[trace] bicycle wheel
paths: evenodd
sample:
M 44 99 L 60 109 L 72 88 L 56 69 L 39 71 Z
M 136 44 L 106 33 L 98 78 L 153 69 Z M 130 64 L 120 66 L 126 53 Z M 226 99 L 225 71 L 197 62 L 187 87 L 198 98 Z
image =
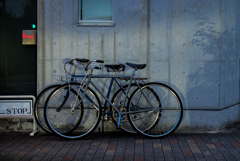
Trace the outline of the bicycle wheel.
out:
M 176 130 L 180 123 L 182 118 L 183 112 L 182 104 L 179 96 L 173 89 L 168 86 L 161 83 L 154 82 L 143 85 L 141 89 L 136 89 L 132 94 L 129 100 L 128 105 L 128 112 L 137 112 L 128 115 L 130 122 L 134 129 L 145 136 L 152 137 L 158 137 L 158 138 L 166 136 L 170 134 Z M 157 100 L 153 93 L 157 94 L 161 101 Z M 158 120 L 155 116 L 159 114 Z M 155 92 L 148 92 L 153 90 Z M 148 126 L 153 125 L 155 126 Z
M 34 113 L 35 119 L 40 128 L 42 128 L 45 132 L 49 133 L 53 133 L 52 132 L 48 127 L 45 121 L 44 116 L 44 105 L 47 98 L 51 92 L 55 89 L 61 85 L 58 84 L 54 84 L 56 85 L 52 85 L 48 87 L 47 87 L 40 92 L 36 99 L 34 106 Z
M 126 93 L 125 93 L 128 86 L 129 85 L 125 85 L 121 88 L 123 89 L 118 89 L 114 94 L 111 101 L 112 104 L 119 109 L 120 109 L 124 99 L 125 99 Z M 122 115 L 121 117 L 120 126 L 121 124 L 120 128 L 122 131 L 130 133 L 137 133 L 135 129 L 133 129 L 127 117 L 127 115 Z M 116 110 L 112 107 L 111 108 L 112 114 L 111 116 L 113 121 L 116 126 L 118 126 L 118 122 L 119 116 Z M 132 95 L 130 94 L 138 88 L 137 84 L 133 83 L 131 86 L 129 93 L 130 96 Z M 125 113 L 127 110 L 127 106 L 128 100 L 130 97 L 127 97 L 127 98 L 123 107 L 124 107 L 123 110 Z M 140 84 L 139 84 L 140 86 L 142 85 Z
M 83 89 L 80 89 L 80 83 L 70 83 L 70 85 L 67 84 L 59 87 L 52 92 L 49 96 L 45 104 L 45 119 L 48 126 L 53 132 L 61 137 L 68 139 L 75 139 L 80 138 L 86 136 L 95 130 L 100 120 L 101 116 L 101 112 L 99 112 L 100 102 L 98 97 L 94 91 L 90 88 L 87 89 L 85 97 L 83 94 Z M 80 101 L 84 96 L 83 102 L 79 106 Z M 72 108 L 75 103 L 76 106 L 73 112 Z M 63 102 L 66 98 L 67 100 Z

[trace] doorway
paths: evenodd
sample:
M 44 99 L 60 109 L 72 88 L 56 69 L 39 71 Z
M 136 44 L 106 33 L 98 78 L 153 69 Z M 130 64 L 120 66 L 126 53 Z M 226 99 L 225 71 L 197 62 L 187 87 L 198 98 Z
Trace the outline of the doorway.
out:
M 32 95 L 36 96 L 36 91 L 37 55 L 37 45 L 22 45 L 22 30 L 36 30 L 37 24 L 37 0 L 0 0 L 0 95 Z

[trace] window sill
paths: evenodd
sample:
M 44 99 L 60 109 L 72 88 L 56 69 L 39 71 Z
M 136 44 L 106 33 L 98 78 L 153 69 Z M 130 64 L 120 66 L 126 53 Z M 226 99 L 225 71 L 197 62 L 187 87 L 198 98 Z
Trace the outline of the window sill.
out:
M 88 22 L 84 21 L 83 23 L 82 21 L 78 23 L 77 26 L 80 27 L 114 27 L 115 26 L 113 22 L 106 22 L 108 21 L 104 22 L 100 22 L 102 21 L 96 22 L 98 21 L 95 22 L 91 21 L 93 22 Z

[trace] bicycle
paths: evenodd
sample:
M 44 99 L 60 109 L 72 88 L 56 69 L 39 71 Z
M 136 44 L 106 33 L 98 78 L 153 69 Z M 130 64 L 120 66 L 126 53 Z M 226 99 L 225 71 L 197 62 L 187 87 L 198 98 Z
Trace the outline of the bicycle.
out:
M 44 130 L 44 131 L 48 133 L 52 133 L 52 131 L 50 130 L 45 122 L 44 115 L 44 105 L 47 98 L 50 93 L 56 88 L 67 83 L 64 83 L 60 84 L 55 84 L 48 86 L 41 91 L 38 95 L 35 102 L 33 112 L 34 110 L 34 116 L 36 121 L 40 128 Z M 77 69 L 76 62 L 85 63 L 90 61 L 87 59 L 81 59 L 77 58 L 66 62 L 65 64 L 64 62 L 64 68 L 66 75 L 68 75 L 70 76 L 70 81 L 74 82 L 74 78 L 71 78 L 71 77 L 75 75 Z M 70 68 L 69 71 L 70 69 L 69 73 L 66 69 L 66 65 L 68 64 L 72 66 L 70 67 L 74 66 L 74 69 Z M 66 78 L 68 77 L 66 76 L 65 76 Z
M 94 65 L 94 62 L 103 63 L 103 61 L 97 60 L 93 60 L 88 62 L 87 66 L 85 68 L 86 72 L 91 71 L 86 74 L 81 83 L 75 83 L 71 82 L 67 85 L 64 85 L 57 88 L 49 95 L 46 101 L 44 109 L 45 109 L 44 116 L 48 126 L 54 133 L 64 138 L 73 139 L 84 137 L 93 132 L 98 125 L 101 118 L 102 110 L 101 103 L 96 93 L 89 87 L 90 85 L 106 100 L 119 116 L 117 125 L 120 126 L 122 115 L 127 115 L 128 120 L 134 129 L 145 136 L 152 137 L 164 137 L 174 132 L 181 122 L 183 110 L 180 98 L 174 90 L 168 86 L 164 84 L 156 82 L 147 83 L 142 85 L 139 85 L 135 78 L 135 71 L 146 68 L 146 64 L 139 64 L 125 63 L 130 67 L 134 68 L 131 76 L 109 76 L 93 75 L 93 69 L 100 69 L 99 67 Z M 114 105 L 111 102 L 91 80 L 93 78 L 114 78 L 112 77 L 127 79 L 130 81 L 127 88 L 125 97 L 119 109 Z M 62 104 L 53 107 L 49 106 L 49 102 L 54 101 L 57 95 L 62 95 L 62 98 L 66 98 L 66 92 L 73 99 L 69 99 L 69 106 L 62 106 Z M 133 80 L 138 88 L 134 90 L 129 99 L 127 105 L 127 111 L 123 111 L 124 106 Z M 52 118 L 57 117 L 58 114 L 60 119 L 64 116 L 64 120 L 59 119 L 59 123 L 52 122 Z M 78 121 L 71 119 L 76 112 L 79 116 L 81 121 Z M 74 133 L 63 133 L 69 130 L 70 126 L 72 130 L 72 125 L 74 128 Z M 63 113 L 67 113 L 68 110 L 68 115 L 61 115 Z
M 48 127 L 45 121 L 44 116 L 44 104 L 48 96 L 55 88 L 59 87 L 64 84 L 54 84 L 45 88 L 39 93 L 34 106 L 34 115 L 36 120 L 38 124 L 44 131 L 48 133 L 52 133 L 52 132 Z M 77 80 L 74 80 L 75 73 L 77 69 L 77 62 L 84 63 L 86 63 L 90 61 L 87 59 L 81 59 L 77 58 L 66 62 L 64 65 L 64 68 L 66 75 L 70 75 L 68 79 L 72 82 L 74 82 Z M 115 78 L 112 78 L 110 84 L 107 98 L 109 98 L 110 91 L 111 91 L 114 80 L 117 84 L 119 88 L 112 98 L 111 101 L 113 104 L 117 104 L 118 97 L 122 97 L 122 95 L 125 95 L 124 90 L 126 89 L 127 85 L 123 86 L 120 81 Z M 121 64 L 116 64 L 112 65 L 105 65 L 105 68 L 106 66 L 108 72 L 114 72 L 113 75 L 117 74 L 116 73 L 116 72 L 120 72 L 125 70 L 125 65 Z M 130 133 L 136 133 L 136 132 L 127 121 L 123 121 L 120 129 L 123 131 Z M 108 112 L 102 114 L 106 117 L 103 119 L 107 120 L 109 114 L 111 117 L 112 122 L 116 125 L 117 124 L 117 120 L 114 115 L 114 113 Z M 66 69 L 66 64 L 69 64 L 74 67 L 73 71 L 71 68 L 69 70 L 73 72 L 68 72 Z M 105 112 L 108 108 L 105 102 L 104 108 L 103 108 Z M 83 74 L 82 76 L 78 76 L 78 78 L 84 77 Z M 134 87 L 137 84 L 133 84 Z M 64 77 L 67 78 L 67 76 Z M 67 85 L 66 82 L 65 85 Z

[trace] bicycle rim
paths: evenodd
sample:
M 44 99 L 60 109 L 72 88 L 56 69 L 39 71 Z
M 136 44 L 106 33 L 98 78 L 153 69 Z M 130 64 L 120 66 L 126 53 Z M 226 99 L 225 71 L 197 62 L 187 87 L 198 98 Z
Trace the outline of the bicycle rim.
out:
M 99 111 L 100 103 L 99 99 L 95 93 L 91 88 L 88 88 L 86 94 L 87 98 L 84 98 L 83 102 L 79 105 L 81 98 L 83 98 L 83 91 L 80 87 L 78 83 L 70 83 L 70 91 L 68 98 L 61 111 L 65 110 L 64 115 L 62 115 L 54 110 L 51 111 L 51 103 L 59 102 L 56 107 L 59 108 L 60 106 L 59 104 L 63 102 L 64 98 L 66 95 L 66 90 L 69 89 L 69 85 L 67 85 L 60 87 L 54 91 L 52 93 L 49 97 L 45 105 L 45 118 L 47 123 L 49 127 L 53 132 L 61 137 L 69 139 L 75 139 L 80 138 L 86 136 L 92 132 L 97 126 L 99 122 L 101 117 L 101 113 L 95 111 Z M 76 103 L 76 108 L 75 114 L 71 112 L 71 106 Z M 58 95 L 62 95 L 62 99 L 54 100 L 54 95 Z M 64 117 L 64 119 L 57 121 L 51 118 L 55 117 L 59 118 Z M 76 96 L 78 97 L 77 102 L 76 102 Z M 67 130 L 69 132 L 63 132 Z M 78 93 L 79 89 L 81 91 Z
M 128 112 L 137 112 L 134 114 L 129 114 L 128 117 L 133 128 L 137 130 L 137 131 L 145 136 L 152 137 L 163 137 L 168 135 L 175 131 L 179 125 L 181 121 L 183 112 L 181 100 L 175 91 L 171 88 L 161 83 L 147 83 L 140 89 L 135 90 L 131 96 L 128 103 Z M 154 97 L 156 94 L 159 100 Z M 143 92 L 147 98 L 144 97 Z M 158 113 L 158 118 L 156 117 Z M 148 92 L 153 91 L 155 92 Z

